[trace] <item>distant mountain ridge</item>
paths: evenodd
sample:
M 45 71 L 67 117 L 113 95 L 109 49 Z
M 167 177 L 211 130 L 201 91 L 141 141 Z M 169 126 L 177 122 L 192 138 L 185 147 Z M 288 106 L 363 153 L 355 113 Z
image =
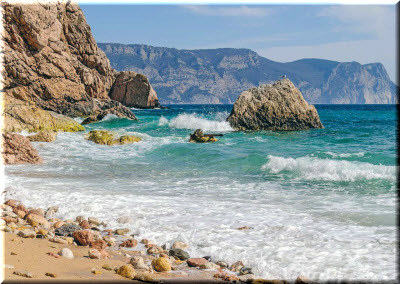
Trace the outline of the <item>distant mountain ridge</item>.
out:
M 99 47 L 105 52 L 113 68 L 119 71 L 131 70 L 136 72 L 145 74 L 156 91 L 162 104 L 190 103 L 195 104 L 220 103 L 229 104 L 234 103 L 241 92 L 253 87 L 273 82 L 285 75 L 298 87 L 307 101 L 313 104 L 391 104 L 397 102 L 397 87 L 390 79 L 382 63 L 361 64 L 356 62 L 341 62 L 319 59 L 303 59 L 286 63 L 279 63 L 260 56 L 255 52 L 249 49 L 222 48 L 218 49 L 180 50 L 174 48 L 158 47 L 138 44 L 98 43 Z

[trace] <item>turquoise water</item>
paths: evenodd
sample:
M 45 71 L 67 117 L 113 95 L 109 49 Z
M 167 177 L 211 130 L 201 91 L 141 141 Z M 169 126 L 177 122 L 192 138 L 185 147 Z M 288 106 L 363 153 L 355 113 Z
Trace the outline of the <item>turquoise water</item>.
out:
M 110 116 L 101 122 L 88 125 L 85 133 L 93 129 L 108 129 L 120 134 L 132 134 L 140 136 L 143 140 L 136 144 L 112 147 L 97 145 L 84 139 L 84 133 L 60 133 L 55 143 L 34 143 L 45 162 L 40 166 L 6 166 L 6 184 L 13 187 L 9 194 L 24 201 L 29 205 L 43 206 L 60 205 L 60 217 L 71 218 L 76 215 L 95 216 L 108 221 L 112 227 L 129 227 L 133 232 L 162 244 L 180 240 L 190 243 L 189 253 L 193 256 L 211 255 L 214 260 L 243 261 L 263 277 L 295 279 L 299 274 L 318 279 L 392 279 L 396 277 L 395 250 L 397 246 L 396 235 L 396 106 L 368 105 L 349 106 L 337 105 L 322 105 L 316 106 L 325 129 L 294 132 L 274 132 L 268 131 L 234 132 L 225 120 L 231 109 L 232 105 L 172 105 L 169 109 L 149 110 L 133 110 L 140 121 L 136 122 Z M 224 133 L 218 143 L 202 144 L 188 143 L 189 134 L 199 127 L 207 133 Z M 129 215 L 134 221 L 130 224 L 118 224 L 116 218 Z M 248 225 L 254 229 L 241 231 L 235 228 Z

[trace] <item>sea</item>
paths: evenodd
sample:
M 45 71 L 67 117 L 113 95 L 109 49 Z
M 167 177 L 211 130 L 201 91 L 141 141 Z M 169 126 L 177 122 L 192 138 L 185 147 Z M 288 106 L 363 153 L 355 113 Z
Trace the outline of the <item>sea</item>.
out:
M 271 279 L 293 279 L 302 274 L 311 279 L 384 280 L 397 278 L 396 252 L 398 245 L 396 231 L 397 171 L 396 150 L 397 122 L 396 107 L 392 105 L 315 105 L 325 129 L 285 132 L 257 131 L 235 132 L 226 121 L 233 105 L 171 105 L 166 109 L 142 110 L 132 109 L 139 121 L 123 120 L 109 114 L 102 122 L 86 125 L 86 131 L 75 133 L 59 133 L 56 141 L 51 143 L 33 142 L 44 162 L 40 165 L 9 165 L 5 167 L 6 198 L 16 198 L 33 207 L 60 206 L 56 218 L 71 219 L 79 215 L 107 221 L 110 228 L 129 228 L 137 239 L 147 238 L 161 245 L 171 246 L 174 241 L 182 241 L 191 245 L 187 250 L 191 257 L 211 256 L 212 261 L 222 260 L 231 263 L 241 260 L 247 266 L 252 268 L 256 276 Z M 85 140 L 85 133 L 95 129 L 106 129 L 121 135 L 135 135 L 142 138 L 142 142 L 121 146 L 104 146 Z M 189 143 L 189 135 L 200 127 L 205 132 L 222 134 L 218 142 L 205 144 Z M 118 224 L 117 218 L 129 215 L 132 223 Z

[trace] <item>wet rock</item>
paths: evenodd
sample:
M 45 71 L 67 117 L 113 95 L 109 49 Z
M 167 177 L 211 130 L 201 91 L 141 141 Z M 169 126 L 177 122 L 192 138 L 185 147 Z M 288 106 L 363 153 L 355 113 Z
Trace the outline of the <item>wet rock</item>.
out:
M 55 141 L 57 136 L 57 132 L 53 130 L 43 130 L 45 131 L 40 131 L 39 133 L 32 135 L 26 137 L 32 142 L 51 142 Z
M 58 221 L 54 223 L 53 226 L 55 228 L 59 228 L 65 225 L 65 222 L 61 221 Z
M 92 217 L 89 217 L 88 219 L 88 223 L 92 224 L 96 226 L 100 225 L 101 222 L 96 218 Z
M 207 261 L 211 261 L 211 256 L 207 255 L 208 256 L 203 256 L 203 259 L 204 257 Z
M 161 247 L 157 245 L 155 245 L 151 246 L 149 249 L 148 247 L 147 253 L 150 254 L 159 254 L 164 252 L 164 251 Z
M 107 248 L 108 245 L 107 244 L 104 240 L 99 239 L 99 240 L 94 241 L 90 242 L 90 247 L 95 248 L 93 249 L 97 249 L 99 250 Z
M 74 257 L 74 256 L 71 250 L 67 248 L 62 248 L 64 249 L 61 249 L 59 253 L 62 257 L 70 259 L 73 259 Z
M 90 225 L 88 221 L 87 220 L 83 220 L 83 221 L 79 223 L 79 226 L 83 229 L 90 229 L 91 226 Z
M 96 144 L 105 145 L 121 145 L 128 144 L 141 141 L 141 138 L 134 136 L 122 136 L 118 138 L 115 138 L 113 133 L 109 131 L 103 130 L 92 130 L 87 134 L 85 138 L 88 140 L 95 142 Z
M 57 278 L 57 274 L 48 272 L 46 273 L 45 274 L 45 275 L 53 278 Z
M 80 223 L 86 219 L 82 216 L 77 216 L 75 220 L 77 223 Z
M 253 274 L 252 269 L 248 267 L 242 267 L 239 272 L 239 275 L 242 275 Z
M 117 229 L 113 232 L 117 235 L 124 235 L 128 233 L 129 233 L 129 229 L 125 228 L 121 229 Z
M 36 235 L 35 231 L 29 229 L 26 229 L 22 230 L 18 232 L 18 236 L 25 238 L 35 238 L 36 236 Z
M 27 215 L 34 214 L 34 215 L 38 215 L 44 217 L 45 213 L 44 209 L 40 208 L 36 208 L 38 209 L 31 209 L 27 211 Z
M 171 269 L 171 265 L 169 261 L 165 258 L 164 257 L 160 257 L 158 258 L 153 260 L 151 264 L 156 271 L 161 272 L 166 271 L 170 271 Z
M 226 262 L 222 261 L 219 261 L 215 263 L 220 266 L 222 268 L 227 268 L 228 266 L 228 264 Z
M 103 269 L 111 271 L 114 270 L 110 265 L 106 264 L 105 263 L 102 267 Z
M 240 281 L 246 283 L 252 283 L 252 280 L 255 278 L 253 274 L 246 274 L 248 275 L 244 275 L 238 276 L 239 280 Z
M 242 267 L 243 269 L 244 265 L 241 261 L 238 261 L 236 262 L 230 266 L 229 270 L 235 272 L 239 272 Z
M 69 223 L 71 224 L 66 224 L 62 226 L 61 227 L 56 229 L 54 232 L 57 236 L 65 236 L 72 237 L 72 235 L 75 231 L 80 230 L 81 230 L 81 227 L 78 227 L 80 226 L 73 223 Z
M 50 227 L 50 223 L 46 220 L 46 218 L 40 215 L 32 214 L 28 214 L 26 220 L 33 226 L 38 226 L 38 225 L 42 226 L 47 229 L 51 228 Z
M 133 256 L 128 263 L 132 265 L 134 269 L 143 270 L 149 270 L 149 267 L 146 265 L 145 264 L 143 257 L 139 256 Z
M 212 262 L 206 262 L 208 263 L 204 263 L 199 266 L 200 269 L 220 269 L 220 266 Z
M 295 281 L 295 284 L 314 284 L 317 283 L 311 280 L 305 276 L 298 276 Z
M 208 262 L 206 259 L 202 258 L 191 258 L 187 260 L 187 262 L 188 266 L 193 267 L 199 267 L 199 266 Z
M 237 228 L 237 230 L 246 230 L 253 229 L 253 227 L 249 227 L 246 226 L 242 227 Z
M 32 278 L 34 277 L 32 273 L 28 271 L 24 270 L 15 270 L 13 273 L 13 274 L 24 277 L 28 278 Z
M 120 267 L 119 267 L 117 271 L 117 274 L 121 275 L 121 276 L 129 279 L 133 279 L 135 277 L 136 273 L 136 272 L 132 266 L 130 265 L 124 265 Z
M 172 249 L 169 251 L 169 255 L 175 257 L 176 257 L 180 260 L 186 260 L 190 258 L 189 254 L 183 250 L 178 248 L 176 249 Z
M 129 239 L 125 241 L 118 246 L 122 247 L 136 247 L 138 243 L 137 240 L 133 239 Z
M 185 243 L 180 241 L 177 241 L 173 243 L 172 248 L 173 249 L 181 249 L 183 250 L 189 247 L 189 245 Z
M 136 280 L 144 282 L 152 283 L 156 283 L 160 282 L 159 280 L 155 279 L 152 275 L 152 274 L 146 272 L 140 271 L 136 271 L 136 276 L 135 274 L 134 280 Z
M 55 216 L 56 213 L 58 212 L 59 208 L 58 206 L 52 206 L 48 208 L 45 213 L 45 218 L 48 219 L 49 219 Z
M 118 223 L 122 224 L 133 223 L 133 219 L 127 216 L 122 216 L 124 217 L 119 217 L 117 220 Z
M 318 115 L 317 111 L 313 105 L 309 105 L 304 99 L 301 93 L 288 78 L 277 81 L 271 85 L 262 85 L 257 88 L 253 88 L 241 93 L 234 105 L 230 115 L 227 120 L 235 130 L 263 130 L 286 131 L 301 130 L 315 128 L 324 128 Z
M 86 230 L 78 230 L 73 233 L 73 237 L 76 243 L 80 245 L 85 246 L 89 245 L 90 243 L 94 241 L 94 237 L 92 233 L 90 231 Z
M 39 155 L 37 151 L 26 137 L 18 134 L 2 133 L 0 137 L 0 143 L 2 146 L 1 151 L 1 155 L 3 158 L 3 164 L 39 164 L 43 162 L 42 158 Z

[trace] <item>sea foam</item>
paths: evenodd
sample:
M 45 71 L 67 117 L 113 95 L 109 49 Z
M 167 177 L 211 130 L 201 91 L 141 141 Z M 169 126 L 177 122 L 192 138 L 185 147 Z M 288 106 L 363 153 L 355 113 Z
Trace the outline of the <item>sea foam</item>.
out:
M 396 166 L 374 165 L 369 163 L 352 161 L 324 159 L 306 156 L 297 158 L 287 158 L 269 155 L 268 158 L 268 162 L 261 167 L 264 169 L 268 169 L 273 173 L 280 173 L 284 171 L 292 172 L 301 178 L 309 180 L 343 181 L 354 181 L 378 179 L 382 179 L 391 181 L 395 181 L 396 175 Z
M 208 119 L 200 117 L 195 114 L 179 114 L 178 116 L 172 119 L 168 123 L 169 127 L 173 128 L 184 129 L 197 129 L 199 128 L 204 130 L 205 132 L 210 131 L 217 131 L 221 132 L 234 131 L 230 125 L 227 121 L 222 120 L 218 121 Z M 159 124 L 165 124 L 167 119 L 161 116 Z

